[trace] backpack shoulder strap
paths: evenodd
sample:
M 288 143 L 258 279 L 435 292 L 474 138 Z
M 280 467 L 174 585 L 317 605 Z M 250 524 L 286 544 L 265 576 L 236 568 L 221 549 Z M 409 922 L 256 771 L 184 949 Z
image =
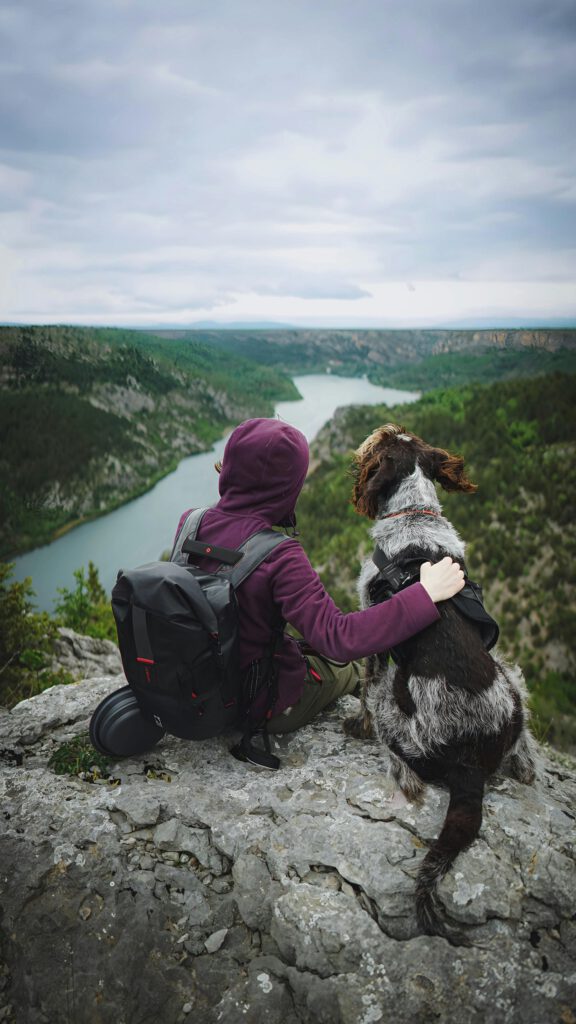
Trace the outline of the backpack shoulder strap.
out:
M 174 544 L 170 557 L 170 561 L 175 561 L 182 556 L 182 547 L 186 539 L 195 539 L 202 519 L 208 507 L 204 507 L 191 510 L 181 527 Z
M 237 589 L 241 584 L 265 559 L 272 550 L 280 544 L 291 539 L 267 527 L 253 535 L 241 545 L 239 549 L 243 554 L 242 559 L 230 574 L 230 579 L 234 588 Z
M 283 636 L 284 619 L 280 615 L 273 630 L 268 652 L 268 659 L 265 675 L 268 698 L 263 720 L 258 726 L 248 726 L 245 730 L 240 743 L 231 748 L 231 752 L 238 760 L 245 761 L 273 770 L 280 768 L 280 759 L 271 753 L 269 736 L 267 730 L 267 720 L 270 716 L 278 694 L 278 686 L 277 677 L 278 669 L 275 657 Z M 231 571 L 229 578 L 235 589 L 260 565 L 271 551 L 289 538 L 267 527 L 250 537 L 238 550 L 244 553 L 241 562 Z M 261 733 L 264 741 L 264 749 L 255 746 L 253 740 L 256 733 Z

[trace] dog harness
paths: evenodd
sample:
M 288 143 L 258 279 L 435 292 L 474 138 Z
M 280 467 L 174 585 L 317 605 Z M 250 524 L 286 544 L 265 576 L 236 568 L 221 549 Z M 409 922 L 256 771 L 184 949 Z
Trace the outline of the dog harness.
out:
M 371 558 L 378 569 L 378 574 L 368 585 L 370 601 L 372 605 L 383 602 L 419 579 L 421 565 L 430 560 L 429 554 L 413 554 L 409 557 L 389 561 L 377 545 Z M 489 615 L 484 606 L 481 586 L 468 578 L 465 565 L 460 563 L 465 575 L 465 585 L 461 591 L 449 599 L 462 615 L 473 621 L 479 630 L 484 647 L 489 650 L 496 644 L 499 634 L 498 623 Z M 395 661 L 399 661 L 398 650 L 393 648 L 390 652 Z

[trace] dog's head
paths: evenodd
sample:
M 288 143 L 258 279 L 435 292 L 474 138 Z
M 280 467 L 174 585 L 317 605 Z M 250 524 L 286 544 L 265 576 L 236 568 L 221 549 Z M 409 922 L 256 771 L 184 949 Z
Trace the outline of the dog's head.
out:
M 352 498 L 354 506 L 359 513 L 373 519 L 377 518 L 379 504 L 392 494 L 402 481 L 411 474 L 418 465 L 428 479 L 439 482 L 445 490 L 471 492 L 477 489 L 476 485 L 470 482 L 464 474 L 464 460 L 461 456 L 453 455 L 442 449 L 433 447 L 402 427 L 394 424 L 387 424 L 376 429 L 360 446 L 354 454 L 355 483 Z

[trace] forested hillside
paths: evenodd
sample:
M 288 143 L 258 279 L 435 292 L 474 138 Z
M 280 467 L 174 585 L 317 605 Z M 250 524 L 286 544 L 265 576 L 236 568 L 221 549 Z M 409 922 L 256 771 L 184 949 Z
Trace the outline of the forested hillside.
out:
M 8 555 L 50 540 L 57 530 L 81 518 L 103 512 L 149 488 L 159 478 L 171 470 L 182 457 L 208 448 L 227 427 L 250 415 L 270 415 L 275 401 L 298 396 L 291 379 L 273 368 L 258 366 L 232 354 L 210 350 L 196 341 L 165 340 L 136 331 L 66 327 L 0 327 L 0 471 L 3 486 L 0 498 L 0 555 Z
M 419 362 L 376 369 L 369 374 L 373 383 L 389 386 L 427 391 L 440 387 L 453 387 L 475 381 L 484 383 L 521 377 L 533 377 L 556 372 L 576 373 L 576 350 L 564 348 L 557 351 L 549 351 L 534 347 L 524 348 L 504 347 L 483 351 L 438 353 L 427 357 Z
M 439 494 L 445 511 L 467 543 L 467 562 L 471 576 L 484 585 L 487 607 L 501 623 L 501 649 L 521 664 L 531 690 L 538 731 L 559 746 L 576 747 L 576 534 L 574 507 L 576 492 L 576 376 L 555 374 L 544 377 L 433 391 L 415 403 L 398 407 L 358 407 L 341 410 L 317 438 L 313 451 L 320 464 L 307 483 L 297 509 L 302 542 L 329 589 L 343 608 L 356 608 L 355 580 L 362 557 L 372 550 L 369 521 L 358 516 L 351 507 L 350 453 L 377 425 L 391 421 L 399 423 L 431 443 L 465 455 L 470 478 L 480 486 L 475 494 Z
M 313 329 L 166 331 L 159 333 L 167 337 L 200 339 L 216 351 L 226 351 L 294 373 L 329 372 L 346 375 L 367 375 L 373 383 L 424 390 L 441 385 L 449 385 L 472 379 L 498 379 L 502 376 L 530 375 L 555 371 L 576 372 L 576 328 L 537 329 L 441 330 Z

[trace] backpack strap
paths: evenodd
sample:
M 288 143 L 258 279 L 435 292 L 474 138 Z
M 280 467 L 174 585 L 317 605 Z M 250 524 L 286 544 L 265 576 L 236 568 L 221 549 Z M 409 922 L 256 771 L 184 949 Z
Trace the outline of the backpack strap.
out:
M 195 540 L 202 519 L 208 507 L 204 507 L 191 510 L 182 525 L 176 537 L 169 561 L 177 561 L 182 555 L 182 547 L 187 539 Z
M 216 546 L 207 542 L 197 541 L 187 537 L 184 542 L 181 549 L 183 554 L 207 557 L 229 565 L 234 565 L 242 559 L 242 554 L 239 550 Z
M 236 551 L 232 549 L 211 546 L 211 551 L 206 550 L 206 546 L 196 541 L 197 533 L 204 515 L 208 507 L 192 509 L 179 530 L 169 561 L 177 561 L 187 553 L 206 555 L 229 564 L 241 563 L 231 575 L 231 581 L 235 589 L 246 579 L 278 544 L 290 539 L 270 528 L 264 528 L 247 539 Z
M 145 610 L 137 605 L 132 605 L 132 624 L 137 661 L 147 664 L 153 665 L 155 661 L 147 629 L 146 614 Z
M 235 591 L 278 545 L 290 539 L 270 528 L 262 529 L 247 539 L 236 551 L 210 546 L 213 550 L 207 551 L 205 545 L 195 541 L 202 518 L 207 509 L 201 508 L 190 512 L 179 532 L 171 556 L 171 561 L 177 561 L 187 553 L 209 555 L 226 563 L 236 563 L 232 569 L 225 569 Z M 262 723 L 255 727 L 251 726 L 245 730 L 239 743 L 230 750 L 237 759 L 276 771 L 280 765 L 279 759 L 271 752 L 267 724 L 278 695 L 276 655 L 282 641 L 284 620 L 280 618 L 274 627 L 268 655 L 265 673 L 268 698 Z M 262 735 L 264 748 L 255 746 L 253 740 L 256 735 Z
M 280 766 L 280 759 L 271 752 L 270 737 L 268 731 L 268 723 L 273 714 L 273 709 L 278 696 L 278 667 L 276 659 L 283 637 L 284 620 L 280 615 L 274 627 L 272 638 L 269 648 L 266 667 L 264 672 L 265 684 L 268 690 L 268 697 L 261 721 L 258 725 L 251 725 L 245 729 L 239 742 L 230 749 L 230 753 L 238 760 L 251 763 L 272 770 L 278 770 Z M 265 749 L 254 744 L 255 736 L 261 736 Z
M 230 574 L 230 579 L 234 589 L 238 588 L 244 581 L 265 559 L 272 550 L 280 544 L 291 539 L 269 528 L 265 528 L 248 538 L 238 549 L 243 555 L 242 559 Z
M 278 671 L 276 656 L 283 639 L 284 620 L 279 617 L 274 627 L 271 641 L 269 647 L 265 671 L 265 684 L 268 689 L 268 697 L 261 724 L 246 729 L 239 743 L 232 747 L 230 752 L 239 760 L 244 761 L 276 771 L 280 766 L 280 759 L 271 752 L 267 725 L 278 695 L 277 675 Z M 289 538 L 268 528 L 260 531 L 249 538 L 239 549 L 243 554 L 242 561 L 230 572 L 230 578 L 235 590 L 260 565 L 271 551 Z M 256 746 L 253 741 L 256 735 L 262 735 L 264 749 Z

